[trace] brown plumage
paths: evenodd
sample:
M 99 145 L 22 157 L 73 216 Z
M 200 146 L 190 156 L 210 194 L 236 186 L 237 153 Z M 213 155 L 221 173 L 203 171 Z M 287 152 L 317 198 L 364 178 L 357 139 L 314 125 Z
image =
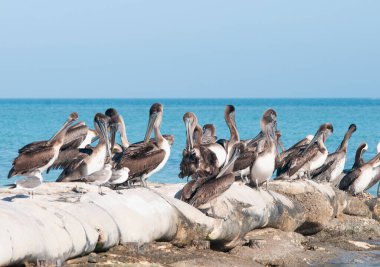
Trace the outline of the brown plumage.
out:
M 174 136 L 170 135 L 166 135 L 167 139 L 161 134 L 160 129 L 163 113 L 163 105 L 156 103 L 151 106 L 149 113 L 149 120 L 147 129 L 144 140 L 143 142 L 136 143 L 125 147 L 121 153 L 116 153 L 113 158 L 114 164 L 114 168 L 117 170 L 124 168 L 129 168 L 129 176 L 127 182 L 127 184 L 139 178 L 142 185 L 146 186 L 146 180 L 149 176 L 158 171 L 166 164 L 170 153 L 170 146 L 174 140 Z M 121 138 L 126 140 L 125 126 L 123 121 L 116 129 L 121 132 Z M 115 127 L 111 127 L 111 137 L 116 133 Z M 115 118 L 116 114 L 120 119 L 121 117 L 117 112 L 113 112 L 112 116 Z M 155 135 L 154 139 L 149 139 L 153 130 Z M 113 142 L 110 147 L 113 147 L 115 138 L 110 137 Z
M 224 153 L 220 156 L 226 156 L 226 151 L 220 144 L 216 143 L 206 144 L 202 144 L 202 136 L 197 133 L 202 133 L 201 128 L 199 127 L 197 119 L 194 113 L 188 112 L 184 114 L 183 118 L 186 128 L 186 147 L 183 152 L 182 157 L 183 155 L 180 165 L 180 171 L 179 176 L 180 178 L 189 177 L 197 178 L 205 175 L 209 176 L 212 175 L 216 175 L 219 171 L 224 162 L 219 162 L 217 152 Z M 193 135 L 196 130 L 197 134 Z
M 187 202 L 195 207 L 198 207 L 208 202 L 217 197 L 224 192 L 231 186 L 235 179 L 233 172 L 234 164 L 236 160 L 240 155 L 241 151 L 244 150 L 244 146 L 240 144 L 234 147 L 234 154 L 224 167 L 222 169 L 218 175 L 214 175 L 206 177 L 199 178 L 195 180 L 192 180 L 185 185 L 182 191 L 181 198 L 183 201 Z
M 214 143 L 217 141 L 216 128 L 214 124 L 206 124 L 203 126 L 202 143 L 203 144 L 209 144 Z
M 324 144 L 325 141 L 328 137 L 333 131 L 333 125 L 327 123 L 320 126 L 312 141 L 307 145 L 300 147 L 296 154 L 290 155 L 289 161 L 285 164 L 283 168 L 277 170 L 278 178 L 281 179 L 293 179 L 295 175 L 299 175 L 302 172 L 304 172 L 310 176 L 310 172 L 322 166 L 326 159 L 328 154 L 328 152 Z
M 67 149 L 74 148 L 78 148 L 86 138 L 87 134 L 90 129 L 86 126 L 84 122 L 80 122 L 76 124 L 69 127 L 66 132 L 64 142 L 62 146 L 61 147 L 61 151 Z M 40 147 L 44 147 L 48 145 L 49 141 L 50 140 L 45 140 L 47 141 L 39 141 L 33 142 L 19 149 L 18 153 L 21 153 L 33 151 L 40 148 Z
M 348 142 L 352 135 L 356 130 L 357 128 L 355 124 L 351 124 L 348 129 L 340 145 L 334 153 L 329 154 L 324 164 L 319 168 L 311 172 L 310 174 L 313 180 L 320 181 L 329 181 L 327 182 L 334 181 L 343 171 L 346 160 L 346 156 L 347 152 Z
M 50 167 L 58 156 L 60 148 L 64 144 L 65 136 L 66 132 L 68 128 L 74 121 L 78 119 L 78 114 L 74 112 L 75 113 L 71 113 L 69 117 L 62 127 L 51 139 L 47 141 L 35 142 L 31 144 L 24 147 L 19 154 L 17 158 L 14 159 L 11 170 L 9 171 L 8 178 L 17 175 L 26 175 L 37 171 L 41 173 Z
M 146 143 L 148 144 L 143 143 L 133 144 L 121 153 L 114 155 L 113 159 L 115 163 L 114 168 L 117 170 L 126 167 L 130 170 L 129 173 L 129 180 L 139 177 L 146 173 L 148 173 L 155 169 L 161 163 L 165 156 L 165 152 L 157 147 L 153 142 Z
M 361 143 L 363 144 L 360 144 L 356 151 L 354 165 L 353 163 L 352 169 L 356 169 L 359 168 L 365 164 L 365 162 L 363 158 L 363 154 L 367 151 L 368 147 L 369 146 L 365 143 Z
M 98 144 L 94 147 L 88 146 L 84 149 L 76 149 L 66 150 L 61 153 L 57 161 L 53 164 L 51 168 L 54 169 L 64 168 L 56 181 L 59 182 L 72 182 L 80 179 L 102 169 L 107 160 L 110 156 L 110 147 L 107 130 L 108 126 L 108 117 L 101 113 L 97 113 L 94 118 L 94 126 L 100 138 Z

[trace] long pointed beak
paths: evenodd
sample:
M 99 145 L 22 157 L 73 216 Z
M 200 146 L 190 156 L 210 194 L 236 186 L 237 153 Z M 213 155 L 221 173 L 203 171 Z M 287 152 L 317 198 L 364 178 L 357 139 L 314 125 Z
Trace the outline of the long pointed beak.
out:
M 235 151 L 233 155 L 229 161 L 227 163 L 222 169 L 216 177 L 216 179 L 217 179 L 224 175 L 226 171 L 232 167 L 234 163 L 240 155 L 240 151 L 239 149 L 235 149 Z
M 281 153 L 285 151 L 285 149 L 281 140 L 277 140 L 277 143 L 281 150 Z
M 186 129 L 187 146 L 188 151 L 189 150 L 193 149 L 193 140 L 191 131 L 190 126 L 190 120 L 186 119 L 185 123 Z
M 302 154 L 303 156 L 307 151 L 319 138 L 322 134 L 322 132 L 318 131 L 315 135 L 314 137 L 303 151 Z
M 110 147 L 108 134 L 107 129 L 107 124 L 102 121 L 97 121 L 97 124 L 103 137 L 105 141 L 106 147 L 106 152 L 108 157 L 111 157 L 111 152 Z
M 117 129 L 113 126 L 111 126 L 110 129 L 110 134 L 111 138 L 110 142 L 111 146 L 111 151 L 113 151 L 115 143 Z
M 69 127 L 75 120 L 70 118 L 66 120 L 66 121 L 63 125 L 56 133 L 51 139 L 53 139 L 61 132 L 65 129 Z
M 153 113 L 149 118 L 149 120 L 146 132 L 144 139 L 144 143 L 148 143 L 154 126 L 155 122 L 157 118 L 157 113 Z

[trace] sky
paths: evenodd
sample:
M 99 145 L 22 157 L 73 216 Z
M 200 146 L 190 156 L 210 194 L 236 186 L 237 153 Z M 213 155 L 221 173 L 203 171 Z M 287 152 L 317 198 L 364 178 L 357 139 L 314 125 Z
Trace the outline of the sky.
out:
M 23 1 L 9 0 L 0 2 L 0 98 L 306 98 L 330 97 L 335 98 L 359 97 L 364 98 L 380 98 L 380 1 L 357 0 L 283 1 L 225 1 L 219 0 L 165 1 L 126 0 L 118 1 L 71 0 L 59 1 Z

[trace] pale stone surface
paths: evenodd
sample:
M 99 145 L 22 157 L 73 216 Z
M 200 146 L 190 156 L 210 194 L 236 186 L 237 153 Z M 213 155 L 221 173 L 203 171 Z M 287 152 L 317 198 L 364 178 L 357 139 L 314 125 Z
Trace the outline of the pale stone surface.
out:
M 80 183 L 46 183 L 36 189 L 34 199 L 23 198 L 20 191 L 0 189 L 0 265 L 29 261 L 40 259 L 59 262 L 95 251 L 103 251 L 120 244 L 141 244 L 158 240 L 166 240 L 178 245 L 201 244 L 206 239 L 211 241 L 214 247 L 230 249 L 242 243 L 245 235 L 254 229 L 268 227 L 276 228 L 285 231 L 297 231 L 310 234 L 332 226 L 329 222 L 340 212 L 344 212 L 353 203 L 357 203 L 336 192 L 327 184 L 320 184 L 310 181 L 276 181 L 269 184 L 270 191 L 253 189 L 238 182 L 234 183 L 226 192 L 197 209 L 175 198 L 185 184 L 149 184 L 149 188 L 138 188 L 122 190 L 120 194 L 108 188 L 103 188 L 104 196 L 98 195 L 98 187 Z M 378 233 L 376 226 L 372 222 L 374 234 Z

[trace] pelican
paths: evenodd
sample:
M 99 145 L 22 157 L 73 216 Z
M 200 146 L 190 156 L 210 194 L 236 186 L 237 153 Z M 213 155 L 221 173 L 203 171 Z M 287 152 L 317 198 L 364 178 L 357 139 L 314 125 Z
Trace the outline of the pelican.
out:
M 159 103 L 154 103 L 149 110 L 149 121 L 145 137 L 143 142 L 130 145 L 128 148 L 123 150 L 123 152 L 115 154 L 114 159 L 115 164 L 113 169 L 118 170 L 125 168 L 129 168 L 129 174 L 128 183 L 138 180 L 140 181 L 142 186 L 147 186 L 146 181 L 150 176 L 162 169 L 165 165 L 170 155 L 170 150 L 171 150 L 169 141 L 162 136 L 160 129 L 163 113 L 163 106 Z M 150 141 L 150 137 L 154 129 L 155 140 Z M 114 135 L 114 132 L 110 133 Z
M 67 149 L 78 148 L 83 148 L 87 145 L 95 141 L 98 137 L 95 131 L 90 129 L 86 126 L 84 122 L 80 122 L 76 124 L 69 127 L 66 131 L 65 135 L 64 142 L 60 149 L 62 151 Z M 49 140 L 41 141 L 33 142 L 19 149 L 18 153 L 24 153 L 22 152 L 33 150 L 39 147 L 48 145 Z
M 362 193 L 369 188 L 372 182 L 376 179 L 379 174 L 380 170 L 380 152 L 375 157 L 360 167 L 351 171 L 343 177 L 339 184 L 339 189 L 347 191 L 355 195 Z
M 64 143 L 65 139 L 65 135 L 68 128 L 72 123 L 78 119 L 78 115 L 75 111 L 69 115 L 69 117 L 62 127 L 50 140 L 46 141 L 39 142 L 41 145 L 37 145 L 25 146 L 24 148 L 14 160 L 13 165 L 10 171 L 9 170 L 8 178 L 18 175 L 29 176 L 36 176 L 38 177 L 51 166 L 58 157 L 60 149 Z
M 194 143 L 193 134 L 195 129 L 197 128 L 198 122 L 197 118 L 194 113 L 188 112 L 184 114 L 183 118 L 186 128 L 186 136 L 187 144 L 186 148 L 183 152 L 183 156 L 182 160 L 180 164 L 180 171 L 179 178 L 187 177 L 191 177 L 193 178 L 211 176 L 217 174 L 226 161 L 227 155 L 226 151 L 224 147 L 218 143 L 202 144 L 200 136 Z
M 115 151 L 115 154 L 121 153 L 130 146 L 130 144 L 127 137 L 126 130 L 126 126 L 123 118 L 121 114 L 118 113 L 116 109 L 112 108 L 108 108 L 105 113 L 109 118 L 109 123 L 111 139 L 111 151 Z M 163 136 L 169 143 L 171 146 L 174 142 L 174 136 L 165 134 Z M 119 132 L 121 141 L 121 143 L 119 146 L 116 142 L 116 133 Z M 148 142 L 154 143 L 155 139 L 151 138 Z M 131 145 L 137 146 L 137 143 Z
M 367 151 L 368 147 L 367 143 L 363 143 L 361 144 L 360 144 L 357 150 L 355 155 L 355 159 L 354 163 L 352 167 L 352 169 L 355 169 L 360 167 L 365 164 L 365 161 L 363 159 L 363 154 Z M 380 151 L 377 152 L 380 153 Z
M 229 158 L 232 150 L 235 145 L 240 142 L 240 139 L 236 124 L 235 117 L 235 107 L 232 105 L 226 105 L 224 115 L 225 121 L 230 131 L 230 139 L 228 140 L 227 147 L 227 161 Z
M 214 124 L 205 124 L 202 129 L 203 130 L 202 139 L 202 144 L 208 144 L 215 143 L 217 140 L 216 132 L 216 128 Z
M 277 176 L 281 173 L 283 168 L 288 164 L 290 160 L 293 156 L 298 154 L 302 148 L 303 148 L 310 143 L 313 138 L 313 135 L 307 135 L 305 138 L 299 141 L 288 149 L 284 151 L 281 152 L 276 160 L 276 164 Z
M 240 155 L 241 151 L 245 148 L 243 144 L 238 144 L 235 148 L 234 153 L 228 162 L 222 168 L 218 175 L 212 175 L 214 176 L 200 178 L 196 180 L 192 180 L 185 185 L 182 191 L 181 198 L 183 201 L 187 202 L 195 207 L 198 207 L 204 204 L 217 197 L 224 192 L 231 186 L 235 179 L 235 175 L 233 173 L 233 167 L 234 163 Z
M 266 182 L 267 187 L 270 178 L 271 178 L 275 168 L 275 164 L 278 152 L 277 149 L 276 127 L 277 123 L 277 116 L 276 112 L 272 109 L 268 109 L 263 115 L 261 121 L 261 133 L 258 135 L 262 135 L 264 137 L 257 139 L 256 143 L 250 142 L 250 150 L 254 152 L 252 163 L 250 175 L 250 184 L 257 186 Z
M 225 109 L 224 114 L 225 121 L 230 131 L 230 137 L 225 146 L 227 153 L 227 159 L 229 159 L 232 151 L 235 151 L 235 147 L 239 144 L 244 144 L 240 146 L 241 152 L 239 158 L 235 161 L 234 166 L 234 171 L 236 176 L 241 178 L 244 183 L 248 183 L 250 175 L 250 169 L 252 165 L 254 157 L 254 153 L 252 151 L 248 151 L 247 146 L 248 142 L 240 140 L 240 137 L 237 128 L 235 118 L 235 107 L 232 105 L 226 105 Z
M 302 147 L 297 154 L 291 156 L 290 160 L 286 164 L 280 171 L 278 179 L 293 179 L 300 178 L 305 174 L 309 179 L 310 175 L 310 172 L 322 166 L 326 160 L 328 155 L 328 151 L 324 143 L 330 134 L 333 133 L 333 127 L 331 123 L 327 123 L 320 126 L 317 132 L 314 137 L 309 144 Z
M 95 148 L 87 146 L 86 149 L 79 149 L 69 150 L 62 153 L 52 167 L 54 169 L 58 169 L 62 168 L 64 169 L 58 178 L 56 182 L 70 182 L 79 180 L 83 177 L 90 175 L 95 172 L 102 170 L 106 162 L 107 158 L 111 156 L 110 147 L 107 129 L 108 121 L 108 117 L 101 113 L 97 113 L 94 118 L 94 122 L 95 128 L 99 136 L 99 141 Z
M 334 182 L 343 171 L 345 166 L 347 150 L 348 142 L 351 137 L 352 133 L 354 133 L 357 128 L 355 124 L 351 124 L 348 129 L 340 145 L 334 153 L 329 154 L 324 164 L 310 173 L 311 177 L 315 180 L 320 181 Z

